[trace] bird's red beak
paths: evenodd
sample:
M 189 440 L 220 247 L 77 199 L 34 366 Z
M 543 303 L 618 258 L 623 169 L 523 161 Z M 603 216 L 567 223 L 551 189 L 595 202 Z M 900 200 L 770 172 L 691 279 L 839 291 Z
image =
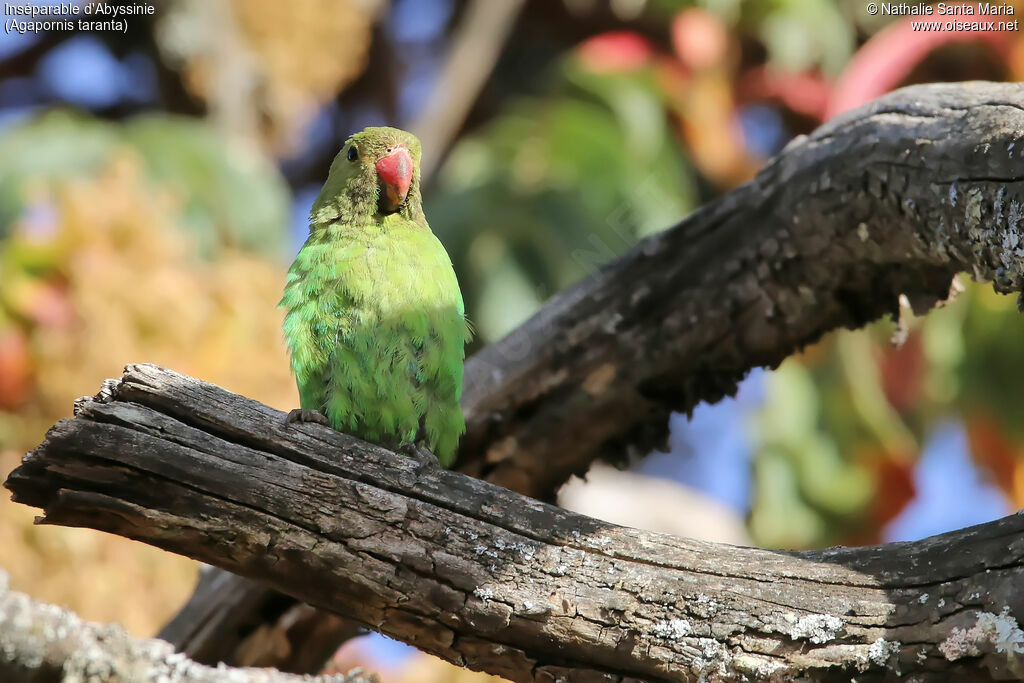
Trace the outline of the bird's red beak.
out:
M 411 184 L 413 173 L 413 166 L 411 157 L 407 149 L 402 146 L 395 146 L 376 162 L 376 168 L 382 191 L 380 199 L 381 207 L 387 212 L 397 211 L 405 201 Z

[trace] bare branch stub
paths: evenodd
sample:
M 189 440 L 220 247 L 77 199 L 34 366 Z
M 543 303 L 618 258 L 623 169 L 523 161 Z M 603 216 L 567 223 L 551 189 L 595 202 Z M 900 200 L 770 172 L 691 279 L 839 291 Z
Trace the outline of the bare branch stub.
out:
M 97 528 L 182 553 L 267 584 L 318 607 L 328 609 L 459 664 L 517 680 L 809 680 L 883 680 L 899 674 L 925 680 L 994 680 L 1024 676 L 1024 598 L 1018 588 L 1024 578 L 1024 515 L 912 543 L 800 553 L 722 546 L 622 528 L 568 512 L 461 474 L 430 467 L 318 425 L 283 426 L 282 413 L 209 384 L 153 366 L 136 365 L 100 400 L 81 402 L 76 418 L 58 423 L 6 483 L 18 501 L 44 508 L 44 522 Z
M 133 638 L 118 625 L 101 625 L 84 621 L 67 609 L 36 601 L 24 594 L 8 589 L 6 575 L 0 570 L 0 679 L 7 683 L 39 683 L 43 681 L 89 681 L 93 683 L 127 683 L 135 681 L 156 681 L 200 683 L 216 683 L 227 680 L 239 683 L 380 683 L 377 676 L 356 670 L 347 674 L 302 677 L 266 669 L 215 667 L 204 666 L 176 653 L 170 644 L 161 640 Z

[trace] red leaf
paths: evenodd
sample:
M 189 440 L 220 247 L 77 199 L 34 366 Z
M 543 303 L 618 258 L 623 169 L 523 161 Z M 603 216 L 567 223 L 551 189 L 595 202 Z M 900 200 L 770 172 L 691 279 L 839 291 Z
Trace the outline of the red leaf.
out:
M 916 494 L 914 479 L 915 458 L 903 454 L 875 460 L 875 469 L 876 492 L 871 507 L 871 518 L 873 526 L 880 531 L 892 520 L 899 515 Z
M 875 483 L 875 491 L 864 515 L 862 524 L 847 531 L 841 541 L 848 545 L 866 545 L 882 543 L 882 533 L 887 524 L 898 516 L 915 497 L 914 470 L 917 454 L 904 452 L 894 453 L 871 448 L 861 452 L 863 459 L 872 470 Z
M 975 413 L 965 418 L 965 424 L 970 450 L 975 461 L 989 471 L 995 484 L 1018 506 L 1024 505 L 1017 493 L 1016 479 L 1019 463 L 1018 454 L 1021 450 L 1021 446 L 1010 439 L 1000 423 L 993 417 L 979 413 Z
M 923 351 L 921 335 L 915 331 L 909 335 L 905 342 L 899 347 L 890 346 L 880 350 L 878 362 L 881 381 L 883 391 L 891 406 L 900 413 L 909 413 L 918 404 L 922 391 L 927 364 Z
M 583 66 L 597 73 L 616 73 L 634 70 L 648 63 L 653 55 L 654 51 L 647 39 L 636 33 L 628 31 L 614 31 L 597 35 L 583 42 L 577 49 L 577 54 Z

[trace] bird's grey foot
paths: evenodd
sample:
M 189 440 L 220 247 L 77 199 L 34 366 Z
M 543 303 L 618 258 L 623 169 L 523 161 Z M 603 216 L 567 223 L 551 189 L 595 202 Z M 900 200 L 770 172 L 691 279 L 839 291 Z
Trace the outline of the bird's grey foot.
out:
M 327 426 L 330 426 L 327 418 L 319 410 L 303 409 L 292 409 L 285 418 L 285 427 L 295 422 L 306 423 L 315 423 Z
M 434 467 L 440 467 L 439 462 L 436 456 L 428 449 L 420 443 L 407 443 L 400 447 L 399 452 L 407 456 L 412 458 L 422 465 Z

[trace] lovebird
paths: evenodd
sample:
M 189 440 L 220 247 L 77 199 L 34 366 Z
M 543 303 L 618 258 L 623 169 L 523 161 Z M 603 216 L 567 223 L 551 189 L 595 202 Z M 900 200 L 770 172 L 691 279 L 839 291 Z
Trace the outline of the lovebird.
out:
M 283 327 L 302 407 L 289 413 L 288 422 L 315 421 L 385 447 L 419 457 L 418 449 L 425 445 L 443 467 L 451 464 L 465 426 L 459 402 L 462 389 L 464 346 L 471 336 L 460 288 L 448 253 L 429 227 L 422 208 L 419 165 L 422 146 L 415 135 L 391 127 L 370 127 L 350 137 L 333 161 L 327 179 L 311 209 L 309 235 L 290 268 L 280 306 L 286 310 Z

